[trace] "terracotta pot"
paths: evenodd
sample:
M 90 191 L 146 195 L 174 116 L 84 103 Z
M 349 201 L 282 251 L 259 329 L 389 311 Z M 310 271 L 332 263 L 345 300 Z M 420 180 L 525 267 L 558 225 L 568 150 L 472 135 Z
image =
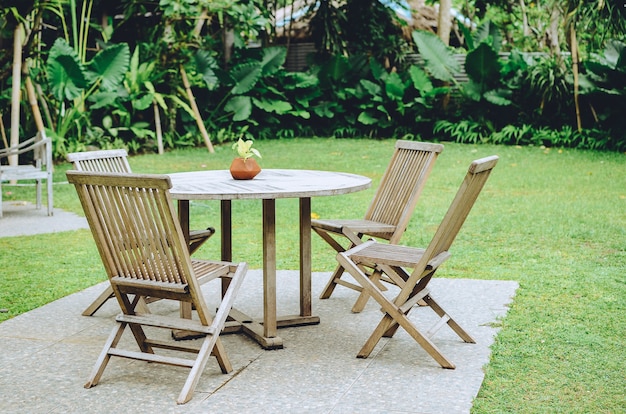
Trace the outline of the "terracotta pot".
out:
M 246 180 L 254 178 L 261 170 L 260 166 L 258 164 L 255 159 L 251 158 L 246 159 L 245 162 L 243 158 L 235 158 L 231 164 L 230 168 L 230 172 L 233 178 L 237 180 Z

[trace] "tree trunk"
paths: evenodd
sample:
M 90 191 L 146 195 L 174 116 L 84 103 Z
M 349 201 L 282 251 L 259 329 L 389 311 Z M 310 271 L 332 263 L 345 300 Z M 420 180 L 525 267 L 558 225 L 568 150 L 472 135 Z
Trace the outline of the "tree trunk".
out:
M 548 43 L 549 48 L 553 56 L 560 60 L 561 56 L 561 51 L 559 41 L 559 27 L 561 23 L 562 19 L 560 6 L 555 3 L 552 7 L 550 15 L 550 24 L 546 33 L 547 37 Z
M 451 5 L 451 0 L 441 0 L 439 5 L 438 26 L 437 30 L 439 38 L 447 45 L 449 45 L 451 28 L 452 28 L 451 11 L 452 3 Z
M 528 16 L 526 8 L 525 1 L 523 0 L 519 0 L 521 12 L 522 14 L 522 22 L 523 36 L 526 37 L 530 36 L 531 33 L 528 21 Z

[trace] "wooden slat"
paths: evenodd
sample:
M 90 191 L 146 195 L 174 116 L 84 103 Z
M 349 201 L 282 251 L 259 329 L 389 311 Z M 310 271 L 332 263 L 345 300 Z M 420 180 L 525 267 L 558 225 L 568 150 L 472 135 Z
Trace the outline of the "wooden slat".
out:
M 131 359 L 140 360 L 170 365 L 190 368 L 194 366 L 195 360 L 193 359 L 186 359 L 160 355 L 156 354 L 143 353 L 115 348 L 111 348 L 107 351 L 109 355 Z
M 206 326 L 197 321 L 193 320 L 169 317 L 161 315 L 131 315 L 121 314 L 116 317 L 116 322 L 133 323 L 148 326 L 158 327 L 168 329 L 181 329 L 208 334 L 214 334 L 216 329 L 212 326 Z

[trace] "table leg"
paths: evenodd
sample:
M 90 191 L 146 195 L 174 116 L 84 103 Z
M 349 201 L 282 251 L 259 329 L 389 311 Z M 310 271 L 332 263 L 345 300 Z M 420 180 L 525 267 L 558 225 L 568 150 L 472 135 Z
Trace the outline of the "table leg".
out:
M 277 336 L 276 309 L 276 247 L 275 224 L 275 199 L 263 199 L 263 274 L 264 296 L 264 314 L 263 318 L 264 330 L 264 336 L 269 338 Z
M 179 220 L 182 230 L 184 236 L 187 243 L 189 243 L 190 225 L 190 216 L 189 218 L 190 210 L 190 200 L 178 200 L 178 216 Z
M 312 316 L 311 297 L 311 232 L 310 223 L 311 205 L 310 198 L 305 198 L 300 200 L 300 315 L 277 316 L 276 265 L 276 228 L 275 199 L 263 199 L 263 320 L 262 325 L 233 307 L 230 313 L 230 320 L 226 323 L 225 333 L 237 332 L 242 331 L 253 338 L 265 349 L 278 349 L 283 348 L 283 339 L 277 335 L 277 328 L 296 326 L 319 324 L 320 320 L 318 316 Z M 231 261 L 232 251 L 230 201 L 222 201 L 222 260 Z
M 232 213 L 231 200 L 222 200 L 221 203 L 220 215 L 221 223 L 221 260 L 226 261 L 232 261 Z
M 190 225 L 189 208 L 190 204 L 190 200 L 178 200 L 178 216 L 183 234 L 187 245 L 189 244 Z M 199 336 L 198 334 L 190 331 L 177 330 L 173 330 L 172 335 L 176 340 L 193 339 Z M 180 318 L 191 319 L 192 317 L 192 307 L 190 303 L 186 302 L 180 302 Z
M 223 261 L 232 262 L 232 209 L 231 200 L 222 200 L 220 204 L 221 240 L 221 260 Z M 229 285 L 229 281 L 225 279 L 222 279 L 222 296 L 225 295 Z
M 312 248 L 311 243 L 311 198 L 300 198 L 300 316 L 306 317 L 312 315 L 312 276 L 311 252 Z
M 189 235 L 190 233 L 190 200 L 178 200 L 178 215 L 184 237 L 187 244 L 188 245 L 190 237 Z M 190 303 L 185 302 L 181 302 L 180 307 L 180 314 L 181 318 L 191 319 L 192 315 L 192 308 Z

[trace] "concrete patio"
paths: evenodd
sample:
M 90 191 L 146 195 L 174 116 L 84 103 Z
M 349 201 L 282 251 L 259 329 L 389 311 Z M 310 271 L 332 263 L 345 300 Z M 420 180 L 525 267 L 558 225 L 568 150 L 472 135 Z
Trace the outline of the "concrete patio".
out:
M 104 284 L 97 285 L 6 321 L 0 324 L 0 413 L 110 413 L 114 412 L 221 413 L 468 413 L 483 381 L 483 368 L 489 361 L 490 347 L 497 332 L 498 320 L 504 316 L 518 286 L 516 282 L 436 278 L 432 283 L 432 294 L 478 342 L 474 344 L 463 343 L 448 327 L 441 328 L 432 341 L 457 365 L 455 370 L 442 369 L 414 340 L 401 330 L 391 339 L 383 338 L 369 359 L 356 359 L 356 354 L 380 318 L 380 310 L 372 300 L 361 314 L 352 314 L 350 309 L 357 293 L 339 286 L 329 300 L 316 299 L 330 273 L 315 273 L 313 277 L 314 311 L 322 319 L 319 325 L 283 329 L 279 331 L 285 342 L 285 349 L 266 351 L 242 334 L 223 335 L 223 340 L 234 368 L 232 374 L 222 374 L 214 358 L 209 361 L 192 400 L 181 407 L 174 402 L 188 373 L 187 369 L 115 358 L 111 360 L 98 386 L 86 390 L 83 385 L 114 323 L 114 317 L 118 312 L 116 302 L 110 301 L 92 317 L 81 316 L 82 310 L 102 291 Z M 250 270 L 234 306 L 251 315 L 261 315 L 262 274 L 260 270 Z M 278 310 L 281 314 L 298 312 L 298 275 L 296 271 L 278 271 Z M 414 309 L 410 316 L 425 330 L 433 323 L 435 314 L 428 308 Z M 179 311 L 174 303 L 162 301 L 151 305 L 153 312 L 167 314 Z M 43 222 L 62 219 L 56 212 L 54 217 L 39 217 L 37 226 L 45 228 L 52 226 Z M 209 304 L 218 300 L 217 292 L 205 290 Z M 7 236 L 8 222 L 0 221 L 0 237 Z M 8 220 L 18 220 L 14 213 L 6 210 Z M 81 218 L 65 216 L 68 224 Z M 162 331 L 164 339 L 170 333 Z

